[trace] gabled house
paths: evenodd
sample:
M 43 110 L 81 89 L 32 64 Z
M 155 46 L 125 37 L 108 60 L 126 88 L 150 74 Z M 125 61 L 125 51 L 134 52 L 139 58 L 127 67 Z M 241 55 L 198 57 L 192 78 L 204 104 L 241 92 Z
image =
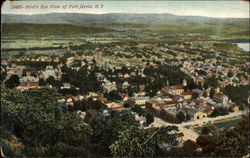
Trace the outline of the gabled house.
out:
M 194 93 L 197 93 L 200 98 L 203 94 L 203 91 L 199 89 L 192 89 L 193 94 Z
M 218 103 L 220 103 L 224 105 L 228 104 L 229 100 L 229 98 L 225 95 L 221 93 L 217 93 L 213 96 L 213 100 Z
M 229 107 L 230 111 L 234 112 L 238 112 L 239 110 L 239 106 L 235 105 L 232 105 Z
M 207 113 L 204 112 L 195 108 L 185 108 L 184 110 L 187 116 L 188 114 L 191 118 L 191 120 L 199 120 L 204 118 L 207 117 Z

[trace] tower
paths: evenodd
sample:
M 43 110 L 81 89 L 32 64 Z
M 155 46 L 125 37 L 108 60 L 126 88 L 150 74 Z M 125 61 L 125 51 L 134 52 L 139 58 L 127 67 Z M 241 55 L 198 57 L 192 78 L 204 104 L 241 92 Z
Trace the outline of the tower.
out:
M 218 86 L 216 89 L 216 93 L 220 93 L 220 88 Z
M 169 80 L 167 80 L 166 85 L 167 86 L 169 86 Z

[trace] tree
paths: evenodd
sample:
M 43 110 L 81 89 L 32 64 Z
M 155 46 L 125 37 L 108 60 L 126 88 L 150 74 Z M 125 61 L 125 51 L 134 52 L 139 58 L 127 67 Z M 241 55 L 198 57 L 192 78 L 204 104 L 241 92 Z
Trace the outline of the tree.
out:
M 186 121 L 187 121 L 191 120 L 191 116 L 188 114 L 186 114 Z
M 211 88 L 210 90 L 209 97 L 212 98 L 213 98 L 213 97 L 215 93 L 215 92 L 214 88 Z
M 126 108 L 130 107 L 130 104 L 128 103 L 124 103 L 123 107 Z
M 117 140 L 121 132 L 132 127 L 138 128 L 139 124 L 131 113 L 127 112 L 120 112 L 122 113 L 117 112 L 113 112 L 110 116 L 105 117 L 101 116 L 94 119 L 90 122 L 90 125 L 93 131 L 93 133 L 91 139 L 92 146 L 92 150 L 97 156 L 98 157 L 103 156 L 107 157 L 111 157 L 111 151 L 108 147 Z
M 45 86 L 46 84 L 46 80 L 45 82 L 43 78 L 39 78 L 39 86 Z
M 250 135 L 249 126 L 250 125 L 249 120 L 249 114 L 246 114 L 245 116 L 244 114 L 241 120 L 234 128 L 227 130 L 222 131 L 218 136 L 216 136 L 219 140 L 215 147 L 216 147 L 214 151 L 213 150 L 212 155 L 221 156 L 229 156 L 238 157 L 247 156 L 245 155 L 249 154 L 249 150 L 248 146 L 249 144 L 248 140 Z
M 172 145 L 176 145 L 177 143 L 176 135 L 174 134 L 170 134 L 170 132 L 178 131 L 178 127 L 174 126 L 168 126 L 166 127 L 155 128 L 147 129 L 141 129 L 133 127 L 131 127 L 121 132 L 121 133 L 118 138 L 118 140 L 113 143 L 110 147 L 113 156 L 118 157 L 157 157 L 162 151 L 164 147 L 163 143 L 171 146 Z
M 214 117 L 223 115 L 221 116 L 225 115 L 228 115 L 229 113 L 229 112 L 228 108 L 222 107 L 216 107 L 212 114 L 209 116 Z
M 229 78 L 233 77 L 233 72 L 232 71 L 228 71 L 227 75 Z
M 132 108 L 132 112 L 133 111 L 137 113 L 141 116 L 146 116 L 147 114 L 147 112 L 139 106 L 136 106 Z
M 209 86 L 207 82 L 204 82 L 203 87 L 205 90 L 209 88 Z
M 218 87 L 218 80 L 214 77 L 210 78 L 207 79 L 207 84 L 211 87 L 215 88 Z
M 196 143 L 201 146 L 203 150 L 203 154 L 204 154 L 208 153 L 206 154 L 211 154 L 211 152 L 215 150 L 216 146 L 216 142 L 217 144 L 219 140 L 214 136 L 208 135 L 201 135 L 196 139 Z M 210 155 L 206 155 L 208 156 Z
M 186 117 L 184 113 L 181 111 L 177 114 L 177 117 L 178 121 L 182 122 L 185 121 Z
M 153 114 L 152 116 L 149 112 L 146 116 L 146 121 L 148 126 L 149 125 L 154 122 L 154 119 Z
M 19 76 L 17 75 L 12 75 L 9 79 L 5 81 L 5 85 L 7 88 L 11 88 L 11 89 L 16 87 L 20 85 Z
M 249 120 L 248 113 L 247 115 L 243 115 L 241 120 L 240 121 L 234 128 L 226 129 L 212 135 L 199 136 L 196 140 L 196 141 L 198 145 L 202 146 L 202 156 L 206 155 L 206 157 L 241 157 L 246 156 L 249 152 L 248 143 L 249 145 L 248 139 L 250 135 L 249 128 Z
M 239 110 L 243 111 L 246 110 L 247 106 L 246 105 L 241 103 L 239 106 Z
M 204 92 L 203 95 L 203 97 L 207 98 L 208 96 L 206 92 Z
M 89 157 L 90 151 L 89 141 L 91 130 L 76 113 L 62 112 L 60 113 L 60 117 L 56 117 L 55 114 L 57 104 L 57 100 L 59 96 L 55 89 L 48 89 L 44 88 L 40 89 L 33 89 L 23 93 L 20 92 L 15 89 L 8 89 L 1 85 L 1 114 L 3 118 L 1 120 L 4 125 L 2 127 L 16 135 L 25 145 L 22 151 L 27 157 L 41 156 L 42 157 L 72 156 L 72 150 L 75 157 L 76 156 L 80 156 Z
M 206 135 L 210 133 L 210 129 L 207 127 L 203 127 L 201 133 L 204 135 Z
M 192 95 L 192 99 L 197 99 L 199 96 L 199 94 L 197 93 L 193 93 Z

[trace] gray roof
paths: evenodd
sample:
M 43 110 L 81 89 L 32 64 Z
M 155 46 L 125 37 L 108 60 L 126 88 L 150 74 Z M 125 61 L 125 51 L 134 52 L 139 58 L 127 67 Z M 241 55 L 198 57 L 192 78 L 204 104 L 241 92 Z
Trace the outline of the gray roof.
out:
M 45 79 L 46 79 L 50 76 L 54 77 L 55 79 L 56 77 L 55 72 L 53 71 L 42 71 L 43 76 L 44 74 Z
M 35 76 L 26 76 L 22 78 L 19 80 L 22 82 L 39 82 L 39 79 L 34 77 Z
M 185 108 L 185 110 L 186 114 L 190 114 L 188 115 L 193 116 L 197 111 L 198 113 L 198 110 L 193 108 Z
M 199 89 L 193 89 L 191 90 L 195 93 L 203 93 L 203 91 Z

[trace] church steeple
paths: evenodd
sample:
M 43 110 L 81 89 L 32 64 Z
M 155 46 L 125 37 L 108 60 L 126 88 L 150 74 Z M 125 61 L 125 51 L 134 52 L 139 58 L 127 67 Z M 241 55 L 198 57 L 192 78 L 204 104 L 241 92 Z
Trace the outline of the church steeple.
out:
M 169 80 L 166 81 L 166 86 L 169 86 Z

